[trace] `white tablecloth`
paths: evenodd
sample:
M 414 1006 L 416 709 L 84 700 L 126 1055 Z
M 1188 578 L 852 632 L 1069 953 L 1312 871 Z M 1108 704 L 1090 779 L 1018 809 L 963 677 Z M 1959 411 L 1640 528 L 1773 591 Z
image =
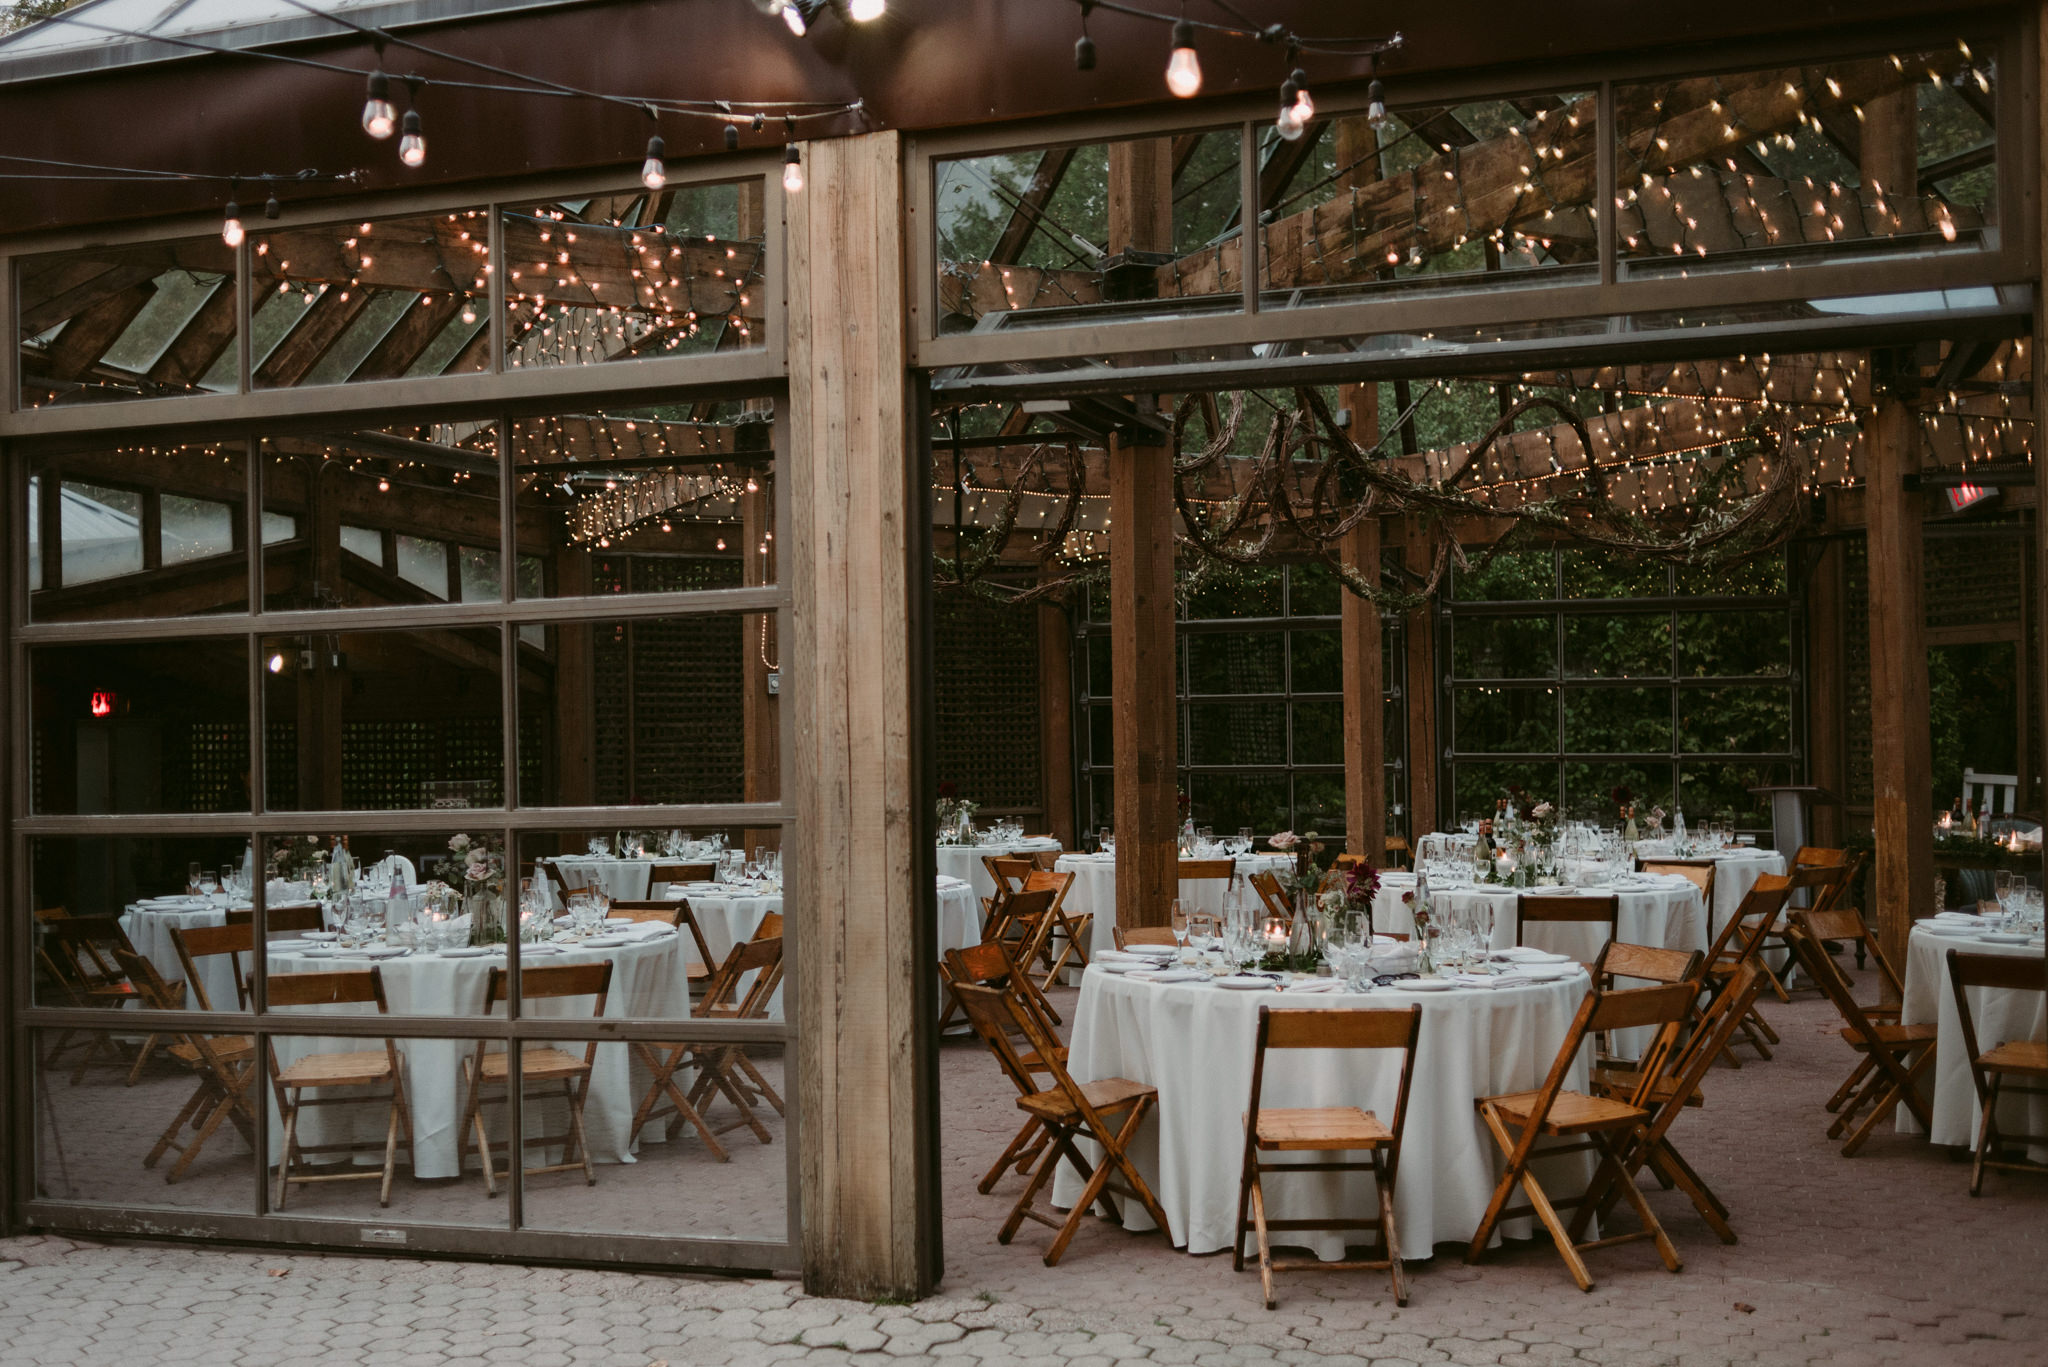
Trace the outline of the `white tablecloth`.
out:
M 1761 876 L 1767 874 L 1781 876 L 1786 872 L 1786 856 L 1774 850 L 1739 847 L 1711 855 L 1715 865 L 1713 904 L 1710 910 L 1709 938 L 1717 934 Z M 1646 842 L 1638 846 L 1638 854 L 1647 861 L 1678 857 L 1665 852 L 1669 847 L 1659 847 Z
M 646 900 L 649 895 L 651 872 L 655 862 L 699 862 L 703 861 L 657 860 L 651 857 L 624 859 L 611 856 L 563 855 L 551 860 L 568 892 L 594 887 L 613 900 Z
M 1936 935 L 1927 930 L 1923 921 L 1909 935 L 1901 1020 L 1907 1024 L 1935 1022 L 1938 1029 L 1931 1101 L 1933 1125 L 1930 1141 L 1942 1145 L 1975 1148 L 1980 1107 L 1970 1073 L 1945 955 L 1952 948 L 1967 953 L 2031 956 L 2038 964 L 2043 952 L 2040 946 L 1990 944 L 1971 936 Z M 1971 989 L 1972 1018 L 1982 1052 L 2006 1041 L 2048 1039 L 2048 1017 L 2043 994 L 1990 989 Z M 2048 1134 L 2048 1101 L 2012 1095 L 2001 1100 L 2000 1127 L 2010 1134 Z M 1903 1106 L 1897 1112 L 1897 1129 L 1905 1133 L 1919 1133 L 1920 1126 Z M 2037 1146 L 2031 1154 L 2038 1161 L 2048 1161 L 2048 1152 Z
M 1056 862 L 1057 871 L 1075 873 L 1075 880 L 1062 905 L 1069 914 L 1092 913 L 1091 951 L 1113 949 L 1116 920 L 1116 871 L 1114 855 L 1068 854 Z M 1229 884 L 1225 879 L 1190 881 L 1181 885 L 1181 894 L 1192 909 L 1219 916 L 1223 911 Z M 1283 869 L 1292 863 L 1288 856 L 1276 854 L 1252 854 L 1234 860 L 1237 873 L 1242 875 Z M 1256 893 L 1246 888 L 1247 899 L 1256 899 Z
M 671 889 L 671 897 L 688 900 L 716 964 L 729 955 L 733 947 L 750 938 L 766 913 L 783 911 L 781 893 L 766 893 L 714 884 L 690 884 Z M 981 904 L 969 883 L 942 875 L 937 879 L 937 954 L 979 943 L 982 932 Z M 771 1018 L 782 1019 L 782 993 L 778 991 L 770 1006 Z
M 461 1062 L 475 1051 L 474 1041 L 447 1039 L 399 1039 L 413 1126 L 415 1177 L 426 1179 L 458 1176 L 472 1148 L 459 1132 L 467 1097 Z M 604 1017 L 678 1019 L 690 1015 L 683 940 L 672 933 L 641 942 L 599 949 L 579 948 L 527 960 L 527 967 L 609 960 L 615 965 Z M 503 953 L 453 959 L 423 952 L 379 962 L 389 1008 L 393 1015 L 474 1016 L 482 1013 L 490 969 L 506 965 Z M 626 1130 L 650 1078 L 632 1059 L 625 1042 L 598 1046 L 585 1112 L 586 1133 L 594 1162 L 631 1162 L 632 1141 Z M 366 1146 L 357 1164 L 381 1163 L 386 1111 L 381 1100 L 358 1106 L 312 1108 L 302 1113 L 301 1131 L 310 1143 L 337 1142 L 346 1136 Z M 348 1052 L 378 1047 L 375 1039 L 307 1036 L 274 1036 L 281 1066 L 317 1052 Z M 269 956 L 273 974 L 362 969 L 372 961 L 358 957 L 314 957 L 288 952 Z M 532 999 L 524 1012 L 530 1016 L 590 1017 L 593 998 Z M 561 1133 L 567 1117 L 559 1100 L 527 1106 L 527 1133 Z M 281 1126 L 271 1090 L 272 1100 L 272 1162 L 281 1154 Z M 280 1013 L 307 1016 L 309 1029 L 323 1011 L 374 1011 L 352 1006 Z M 505 1106 L 487 1107 L 501 1136 Z M 581 1057 L 583 1043 L 564 1043 L 561 1047 Z
M 1709 947 L 1706 911 L 1697 887 L 1681 875 L 1641 876 L 1632 884 L 1557 890 L 1588 895 L 1619 895 L 1617 932 L 1621 941 L 1657 947 L 1703 951 Z M 1515 945 L 1517 895 L 1538 890 L 1478 885 L 1448 886 L 1432 883 L 1431 896 L 1439 905 L 1462 907 L 1483 899 L 1493 910 L 1491 945 L 1498 950 Z M 1416 886 L 1412 873 L 1384 873 L 1374 903 L 1374 928 L 1383 933 L 1412 934 L 1411 908 L 1402 898 Z M 1605 933 L 1593 927 L 1548 924 L 1531 928 L 1527 938 L 1533 947 L 1570 955 L 1588 964 L 1597 956 Z
M 1259 1006 L 1356 1006 L 1424 1009 L 1397 1185 L 1396 1212 L 1401 1242 L 1410 1259 L 1428 1258 L 1435 1243 L 1468 1241 L 1478 1226 L 1500 1168 L 1498 1150 L 1473 1107 L 1476 1097 L 1534 1088 L 1545 1078 L 1588 986 L 1584 973 L 1550 984 L 1423 993 L 1381 988 L 1369 994 L 1240 992 L 1202 984 L 1152 985 L 1092 968 L 1085 974 L 1073 1032 L 1069 1070 L 1080 1081 L 1122 1076 L 1158 1087 L 1159 1105 L 1132 1147 L 1137 1162 L 1168 1217 L 1174 1242 L 1199 1255 L 1231 1247 L 1244 1143 L 1241 1118 L 1248 1101 Z M 1356 1105 L 1391 1124 L 1399 1079 L 1398 1056 L 1391 1051 L 1269 1053 L 1263 1105 L 1282 1107 Z M 1268 1218 L 1305 1218 L 1341 1212 L 1369 1216 L 1376 1212 L 1369 1174 L 1321 1174 L 1267 1180 Z M 1537 1165 L 1537 1175 L 1557 1196 L 1577 1194 L 1591 1173 L 1581 1154 Z M 1342 1256 L 1341 1235 L 1289 1233 L 1285 1243 L 1308 1241 L 1325 1260 Z M 1054 1182 L 1054 1202 L 1070 1206 L 1082 1183 L 1064 1163 Z M 1150 1228 L 1150 1220 L 1136 1202 L 1120 1202 L 1129 1228 Z M 1566 1085 L 1585 1090 L 1587 1065 L 1583 1053 Z M 1526 1237 L 1528 1220 L 1505 1226 L 1510 1237 Z
M 940 877 L 966 881 L 971 884 L 978 899 L 992 898 L 996 891 L 995 884 L 982 862 L 983 857 L 999 857 L 1055 851 L 1063 848 L 1058 840 L 1049 836 L 1023 838 L 1013 842 L 972 845 L 938 845 L 936 871 Z
M 169 931 L 225 925 L 227 908 L 218 901 L 206 903 L 196 899 L 189 902 L 158 901 L 130 904 L 118 922 L 138 952 L 148 959 L 166 982 L 183 978 L 185 973 Z M 208 1003 L 217 1011 L 240 1010 L 233 971 L 225 955 L 200 958 L 195 962 Z M 188 989 L 184 1005 L 197 1010 L 197 997 Z M 244 980 L 251 970 L 248 956 L 243 956 Z M 236 909 L 247 910 L 250 904 L 240 903 Z M 306 903 L 280 903 L 275 905 L 311 905 Z

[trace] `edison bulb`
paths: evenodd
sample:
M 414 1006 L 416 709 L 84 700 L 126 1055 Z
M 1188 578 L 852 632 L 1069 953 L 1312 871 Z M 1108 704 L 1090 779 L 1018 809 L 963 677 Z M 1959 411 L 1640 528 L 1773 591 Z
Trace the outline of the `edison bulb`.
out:
M 657 136 L 650 138 L 641 173 L 641 180 L 644 186 L 651 191 L 659 191 L 664 187 L 666 179 L 665 164 L 665 143 Z
M 1173 33 L 1173 47 L 1166 75 L 1166 83 L 1171 93 L 1178 98 L 1190 98 L 1199 93 L 1202 85 L 1202 75 L 1198 57 L 1193 45 L 1193 27 L 1186 19 L 1175 22 Z
M 227 206 L 222 231 L 222 237 L 224 244 L 231 248 L 238 248 L 244 240 L 245 233 L 238 206 L 231 201 Z
M 856 22 L 868 22 L 880 17 L 886 10 L 886 0 L 851 0 L 848 9 L 849 17 Z
M 397 115 L 389 98 L 388 77 L 381 70 L 372 72 L 368 80 L 367 98 L 361 116 L 362 127 L 369 136 L 378 140 L 388 139 L 397 128 Z
M 791 144 L 786 153 L 782 182 L 785 192 L 792 194 L 801 192 L 804 187 L 805 181 L 800 155 L 795 146 Z
M 402 163 L 411 168 L 422 166 L 426 158 L 426 148 L 420 119 L 416 110 L 408 110 L 404 116 L 399 147 L 399 157 Z

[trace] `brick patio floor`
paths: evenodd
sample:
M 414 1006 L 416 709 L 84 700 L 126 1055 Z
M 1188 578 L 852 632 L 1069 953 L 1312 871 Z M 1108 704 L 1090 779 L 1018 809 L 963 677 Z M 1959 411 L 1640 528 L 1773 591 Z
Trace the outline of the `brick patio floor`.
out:
M 1092 1364 L 1136 1359 L 1195 1364 L 1333 1363 L 1598 1364 L 2048 1364 L 2048 1179 L 1994 1174 L 1982 1199 L 1967 1196 L 1967 1166 L 1921 1141 L 1883 1134 L 1848 1161 L 1825 1138 L 1820 1103 L 1849 1061 L 1824 1005 L 1805 999 L 1764 1008 L 1786 1038 L 1776 1061 L 1710 1074 L 1709 1107 L 1681 1121 L 1680 1144 L 1733 1208 L 1741 1244 L 1721 1246 L 1676 1193 L 1650 1192 L 1687 1264 L 1673 1277 L 1642 1244 L 1594 1253 L 1595 1292 L 1578 1293 L 1547 1243 L 1514 1245 L 1469 1268 L 1449 1248 L 1412 1267 L 1412 1304 L 1397 1310 L 1377 1274 L 1296 1275 L 1283 1280 L 1280 1311 L 1261 1308 L 1256 1276 L 1233 1274 L 1228 1258 L 1178 1255 L 1157 1235 L 1134 1236 L 1091 1220 L 1056 1270 L 1040 1264 L 1045 1232 L 1029 1226 L 1008 1249 L 992 1238 L 1017 1180 L 982 1198 L 972 1184 L 1016 1120 L 990 1059 L 970 1045 L 944 1047 L 947 1274 L 940 1295 L 909 1307 L 808 1298 L 792 1280 L 745 1281 L 471 1264 L 83 1243 L 51 1236 L 0 1241 L 0 1364 L 220 1364 L 225 1367 L 349 1364 L 401 1367 L 699 1364 L 965 1358 L 1005 1363 Z

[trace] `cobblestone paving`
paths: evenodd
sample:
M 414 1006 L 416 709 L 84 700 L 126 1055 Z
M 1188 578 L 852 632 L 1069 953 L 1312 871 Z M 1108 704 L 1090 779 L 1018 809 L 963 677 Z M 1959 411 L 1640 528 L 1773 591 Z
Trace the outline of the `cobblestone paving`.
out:
M 1967 1197 L 1967 1168 L 1920 1141 L 1884 1134 L 1851 1161 L 1825 1141 L 1819 1103 L 1848 1062 L 1822 1006 L 1765 1007 L 1787 1038 L 1777 1061 L 1712 1074 L 1710 1107 L 1686 1118 L 1679 1142 L 1733 1206 L 1742 1243 L 1722 1247 L 1674 1193 L 1651 1192 L 1687 1263 L 1671 1277 L 1642 1244 L 1592 1254 L 1597 1290 L 1579 1294 L 1547 1244 L 1522 1244 L 1467 1268 L 1450 1248 L 1412 1269 L 1412 1305 L 1397 1310 L 1374 1273 L 1284 1277 L 1280 1311 L 1261 1308 L 1255 1276 L 1233 1274 L 1227 1258 L 1177 1255 L 1157 1235 L 1135 1236 L 1091 1221 L 1058 1269 L 1044 1269 L 1030 1228 L 1006 1249 L 992 1239 L 1016 1186 L 980 1198 L 971 1184 L 1014 1116 L 986 1057 L 967 1047 L 946 1047 L 948 1275 L 940 1296 L 909 1306 L 808 1298 L 792 1280 L 746 1281 L 472 1264 L 82 1243 L 54 1236 L 0 1240 L 0 1364 L 436 1367 L 622 1367 L 904 1360 L 1085 1367 L 1139 1359 L 1200 1367 L 1270 1363 L 1651 1364 L 1905 1363 L 2002 1367 L 2048 1360 L 2048 1179 L 1994 1175 L 1982 1200 Z

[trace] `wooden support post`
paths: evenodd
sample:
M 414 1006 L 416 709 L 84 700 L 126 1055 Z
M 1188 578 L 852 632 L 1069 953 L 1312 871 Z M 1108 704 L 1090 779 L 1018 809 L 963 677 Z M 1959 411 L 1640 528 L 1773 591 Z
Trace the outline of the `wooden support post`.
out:
M 1406 655 L 1403 694 L 1407 707 L 1408 728 L 1409 836 L 1412 842 L 1440 827 L 1437 760 L 1440 687 L 1436 657 L 1433 606 L 1427 605 L 1409 616 L 1406 625 Z M 1426 574 L 1432 549 L 1425 529 L 1412 523 L 1405 527 L 1404 561 L 1411 571 Z
M 804 144 L 808 188 L 787 198 L 791 543 L 783 563 L 792 589 L 792 637 L 782 662 L 793 709 L 795 1006 L 802 1262 L 808 1292 L 864 1300 L 927 1295 L 942 1267 L 937 1175 L 933 851 L 918 750 L 923 731 L 914 679 L 923 641 L 925 535 L 914 525 L 929 515 L 918 469 L 908 368 L 904 245 L 910 238 L 899 134 L 883 132 Z
M 1928 908 L 1933 875 L 1930 708 L 1923 605 L 1922 495 L 1905 489 L 1906 476 L 1919 473 L 1919 416 L 1897 397 L 1880 396 L 1874 420 L 1867 429 L 1870 476 L 1867 496 L 1871 677 L 1871 716 L 1875 843 L 1873 903 L 1881 947 L 1894 964 L 1905 962 L 1909 928 L 1916 912 Z
M 1889 198 L 1910 199 L 1918 195 L 1917 118 L 1917 87 L 1910 86 L 1872 97 L 1863 103 L 1858 160 L 1862 185 Z
M 1807 581 L 1805 618 L 1808 659 L 1808 703 L 1806 737 L 1811 782 L 1835 795 L 1838 802 L 1817 804 L 1813 809 L 1811 838 L 1819 845 L 1838 848 L 1846 836 L 1840 800 L 1846 793 L 1845 741 L 1843 709 L 1846 681 L 1843 662 L 1841 556 L 1837 542 L 1826 541 Z
M 779 662 L 779 639 L 774 614 L 758 614 L 742 618 L 743 691 L 742 695 L 744 800 L 748 802 L 774 802 L 781 797 L 780 770 L 781 763 L 779 695 L 769 693 L 770 661 Z M 741 495 L 743 580 L 748 587 L 773 582 L 774 545 L 768 538 L 775 531 L 771 485 L 763 484 L 755 493 Z M 777 846 L 780 836 L 779 828 L 747 830 L 745 842 L 750 853 Z
M 1127 928 L 1167 923 L 1170 900 L 1177 895 L 1177 696 L 1175 670 L 1176 629 L 1171 451 L 1163 447 L 1129 447 L 1113 436 L 1110 449 L 1111 529 L 1111 626 L 1117 923 Z
M 595 636 L 589 622 L 564 622 L 554 628 L 557 648 L 552 722 L 554 731 L 554 802 L 569 806 L 595 805 Z M 581 596 L 592 591 L 588 553 L 566 542 L 554 550 L 556 592 L 563 596 Z
M 1066 849 L 1078 848 L 1073 793 L 1073 723 L 1072 628 L 1065 610 L 1048 602 L 1035 609 L 1039 642 L 1039 689 L 1041 728 L 1041 799 L 1046 832 L 1058 838 Z
M 1346 590 L 1341 601 L 1341 641 L 1347 850 L 1365 856 L 1376 865 L 1385 863 L 1386 809 L 1384 770 L 1384 669 L 1381 616 L 1378 605 Z M 1344 562 L 1376 585 L 1380 580 L 1381 530 L 1378 518 L 1366 518 L 1345 539 L 1340 551 Z M 1354 442 L 1369 449 L 1377 439 L 1377 388 L 1371 384 L 1344 386 L 1338 400 L 1351 416 L 1349 433 Z
M 1107 220 L 1109 252 L 1114 253 L 1130 249 L 1152 251 L 1171 250 L 1173 239 L 1172 199 L 1173 177 L 1172 138 L 1112 142 L 1107 149 L 1108 191 Z

